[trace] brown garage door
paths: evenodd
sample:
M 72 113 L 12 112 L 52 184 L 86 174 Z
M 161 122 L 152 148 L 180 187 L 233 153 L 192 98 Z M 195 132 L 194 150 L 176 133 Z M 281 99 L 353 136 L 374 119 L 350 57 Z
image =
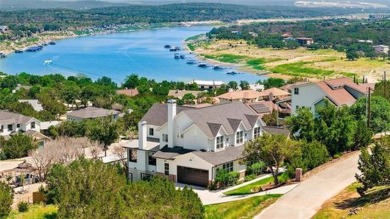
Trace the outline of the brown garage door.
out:
M 178 182 L 188 184 L 202 186 L 207 187 L 208 185 L 208 171 L 206 170 L 197 169 L 179 166 L 177 166 L 177 172 Z

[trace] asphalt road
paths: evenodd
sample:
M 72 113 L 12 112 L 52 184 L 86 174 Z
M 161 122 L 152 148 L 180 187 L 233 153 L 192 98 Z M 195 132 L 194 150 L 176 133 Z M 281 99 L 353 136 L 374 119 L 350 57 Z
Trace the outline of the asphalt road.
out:
M 359 153 L 355 151 L 355 153 L 344 159 L 338 161 L 330 165 L 323 170 L 314 175 L 302 182 L 295 188 L 283 196 L 275 203 L 263 211 L 254 218 L 259 219 L 281 219 L 285 218 L 304 219 L 308 219 L 314 216 L 321 207 L 324 202 L 336 195 L 349 185 L 356 181 L 355 175 L 358 171 L 358 159 Z

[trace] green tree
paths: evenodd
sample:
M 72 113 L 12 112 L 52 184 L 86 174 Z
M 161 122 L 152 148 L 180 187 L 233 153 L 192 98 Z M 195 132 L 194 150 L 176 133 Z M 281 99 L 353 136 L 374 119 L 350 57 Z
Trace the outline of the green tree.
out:
M 8 185 L 2 182 L 0 182 L 0 218 L 5 218 L 8 216 L 12 209 L 11 206 L 13 202 L 13 197 L 12 188 Z
M 246 143 L 244 152 L 243 153 L 247 162 L 252 163 L 260 161 L 263 161 L 271 172 L 273 176 L 275 185 L 279 185 L 279 181 L 278 177 L 279 173 L 279 169 L 287 159 L 291 159 L 297 155 L 299 151 L 299 145 L 285 136 L 280 134 L 278 135 L 273 135 L 265 134 L 258 138 L 253 141 Z
M 317 141 L 312 141 L 314 142 L 303 142 L 302 146 L 301 147 L 303 163 L 307 169 L 308 170 L 310 170 L 328 161 L 329 159 L 329 154 L 325 145 Z
M 376 142 L 372 148 L 370 153 L 368 147 L 362 148 L 360 157 L 359 158 L 358 167 L 362 174 L 356 174 L 356 179 L 363 185 L 358 190 L 359 194 L 363 196 L 367 190 L 375 186 L 386 186 L 390 185 L 390 137 L 386 137 Z
M 112 165 L 107 165 L 100 161 L 96 160 L 90 160 L 83 159 L 72 162 L 69 166 L 67 166 L 57 164 L 52 167 L 47 176 L 47 188 L 51 198 L 54 199 L 58 206 L 58 218 L 121 218 L 120 214 L 122 206 L 120 191 L 125 187 L 125 177 L 118 174 L 116 167 Z
M 380 96 L 372 96 L 371 101 L 371 109 L 370 128 L 374 133 L 378 133 L 390 130 L 390 102 L 384 98 Z M 367 102 L 366 98 L 360 98 L 350 109 L 351 113 L 353 114 L 356 120 L 362 120 L 367 121 Z
M 347 59 L 351 61 L 353 61 L 359 58 L 359 56 L 356 50 L 352 49 L 347 49 L 346 54 Z
M 357 123 L 354 135 L 354 139 L 353 150 L 358 150 L 361 148 L 368 146 L 372 141 L 373 134 L 372 130 L 367 127 L 367 124 L 365 120 L 360 119 L 360 120 L 357 121 Z
M 97 141 L 103 145 L 105 153 L 105 157 L 107 155 L 107 151 L 109 146 L 117 140 L 119 136 L 118 129 L 118 127 L 115 121 L 114 121 L 110 118 L 105 118 L 107 119 L 98 120 L 94 121 L 92 126 L 88 131 L 87 136 L 92 140 Z
M 311 111 L 307 108 L 300 108 L 297 112 L 297 114 L 286 119 L 286 122 L 290 128 L 292 135 L 294 139 L 299 140 L 304 139 L 310 142 L 314 140 L 315 128 L 315 124 L 314 117 Z
M 235 81 L 232 81 L 228 82 L 228 87 L 234 90 L 237 90 L 238 88 L 238 83 Z
M 250 88 L 249 82 L 245 81 L 240 81 L 240 85 L 239 85 L 242 90 L 249 90 Z
M 284 86 L 286 84 L 285 80 L 278 78 L 269 78 L 263 81 L 260 80 L 259 82 L 264 85 L 265 89 L 270 89 L 268 88 L 276 87 L 278 88 Z
M 3 147 L 3 151 L 5 155 L 8 159 L 11 159 L 25 157 L 27 156 L 29 151 L 34 150 L 38 147 L 32 138 L 26 135 L 19 133 L 20 134 L 12 135 L 11 137 L 4 145 Z
M 193 101 L 197 98 L 193 95 L 194 94 L 189 93 L 185 94 L 182 98 L 183 102 L 186 104 L 195 104 L 195 101 Z
M 381 81 L 381 82 L 376 84 L 375 87 L 373 94 L 373 96 L 381 96 L 388 100 L 390 103 L 390 81 Z
M 61 93 L 62 99 L 69 104 L 75 104 L 76 102 L 80 97 L 81 91 L 79 87 L 74 83 L 67 83 L 63 89 Z
M 123 83 L 122 87 L 124 88 L 133 89 L 139 86 L 140 85 L 140 81 L 138 75 L 134 74 L 127 76 L 124 83 Z

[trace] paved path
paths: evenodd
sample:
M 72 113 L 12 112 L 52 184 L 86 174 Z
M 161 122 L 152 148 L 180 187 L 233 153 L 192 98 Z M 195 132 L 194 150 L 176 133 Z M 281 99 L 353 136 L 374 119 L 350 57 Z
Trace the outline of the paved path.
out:
M 284 195 L 275 203 L 256 216 L 257 219 L 278 219 L 285 218 L 304 219 L 308 219 L 315 215 L 315 214 L 321 207 L 324 202 L 336 195 L 349 185 L 356 181 L 354 175 L 359 171 L 357 170 L 359 152 L 355 152 L 344 159 L 343 159 L 332 164 L 325 169 L 307 179 L 301 183 L 294 189 Z
M 223 193 L 246 185 L 263 179 L 272 176 L 269 174 L 267 174 L 256 179 L 224 190 L 209 191 L 209 190 L 203 187 L 191 186 L 192 185 L 176 184 L 177 188 L 181 188 L 185 186 L 189 186 L 192 187 L 193 191 L 196 192 L 204 205 L 223 203 L 233 201 L 235 201 L 252 197 L 256 196 L 260 196 L 270 194 L 284 194 L 296 187 L 299 184 L 295 184 L 281 187 L 275 189 L 248 195 L 228 196 L 224 195 Z

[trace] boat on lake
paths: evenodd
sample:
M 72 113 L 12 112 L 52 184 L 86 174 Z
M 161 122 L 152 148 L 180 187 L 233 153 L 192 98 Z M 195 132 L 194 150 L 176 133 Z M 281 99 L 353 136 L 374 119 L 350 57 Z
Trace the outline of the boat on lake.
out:
M 53 41 L 51 41 L 47 44 L 51 45 L 55 45 L 57 44 Z
M 204 68 L 207 68 L 209 66 L 205 63 L 200 63 L 199 62 L 198 67 Z
M 185 59 L 185 55 L 183 54 L 181 54 L 180 57 L 181 59 Z
M 235 75 L 240 73 L 233 71 L 225 73 L 229 75 Z
M 165 45 L 164 48 L 169 49 L 171 48 L 171 45 Z
M 218 66 L 214 66 L 213 69 L 216 70 L 224 70 L 226 68 Z
M 25 51 L 21 50 L 15 50 L 15 53 L 23 53 Z
M 179 53 L 175 53 L 174 56 L 175 59 L 180 59 L 180 54 Z
M 0 58 L 6 58 L 6 55 L 4 53 L 0 52 Z
M 52 60 L 50 59 L 48 59 L 44 61 L 44 63 L 45 65 L 53 63 L 52 62 Z
M 42 46 L 33 46 L 28 48 L 24 51 L 29 52 L 36 52 L 42 50 Z
M 198 63 L 194 60 L 189 60 L 185 63 L 192 65 Z

